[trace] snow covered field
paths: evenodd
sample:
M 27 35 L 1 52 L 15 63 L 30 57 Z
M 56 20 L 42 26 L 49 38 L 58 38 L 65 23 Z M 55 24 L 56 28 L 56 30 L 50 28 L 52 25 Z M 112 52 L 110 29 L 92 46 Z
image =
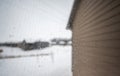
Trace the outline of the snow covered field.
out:
M 48 41 L 55 38 L 63 38 L 70 39 L 72 36 L 71 31 L 67 31 L 66 29 L 67 23 L 68 25 L 69 18 L 73 4 L 74 0 L 0 0 L 0 43 L 11 42 L 19 42 L 25 40 L 28 42 L 33 42 L 38 40 L 43 41 Z M 71 67 L 71 46 L 52 46 L 52 47 L 40 50 L 34 50 L 25 52 L 19 48 L 1 47 L 0 48 L 1 53 L 0 54 L 0 76 L 72 76 Z M 1 49 L 3 49 L 3 53 L 2 51 Z
M 2 48 L 4 52 L 0 53 L 0 56 L 4 57 L 5 56 L 20 56 L 22 57 L 14 58 L 0 59 L 0 76 L 72 76 L 71 67 L 71 46 L 55 46 L 41 50 L 35 50 L 27 52 L 24 51 L 18 48 L 12 48 L 4 47 L 0 47 L 1 50 Z

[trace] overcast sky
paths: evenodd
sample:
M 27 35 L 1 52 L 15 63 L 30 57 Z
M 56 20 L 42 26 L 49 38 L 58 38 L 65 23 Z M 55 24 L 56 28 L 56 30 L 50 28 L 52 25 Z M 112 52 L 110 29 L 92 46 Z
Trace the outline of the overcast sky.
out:
M 71 36 L 71 32 L 70 31 L 66 31 L 66 27 L 67 23 L 70 13 L 73 2 L 73 0 L 0 0 L 0 42 L 9 41 L 20 41 L 24 39 L 29 40 L 27 41 L 42 40 L 48 40 L 55 37 L 68 38 L 72 37 Z

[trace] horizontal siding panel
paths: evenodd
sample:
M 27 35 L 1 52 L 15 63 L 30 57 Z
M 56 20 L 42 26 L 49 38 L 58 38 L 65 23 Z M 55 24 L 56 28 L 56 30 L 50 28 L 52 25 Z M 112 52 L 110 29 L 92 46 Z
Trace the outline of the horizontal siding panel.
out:
M 79 5 L 73 21 L 73 61 L 73 75 L 76 76 L 120 76 L 120 0 L 81 0 L 81 1 L 80 5 Z

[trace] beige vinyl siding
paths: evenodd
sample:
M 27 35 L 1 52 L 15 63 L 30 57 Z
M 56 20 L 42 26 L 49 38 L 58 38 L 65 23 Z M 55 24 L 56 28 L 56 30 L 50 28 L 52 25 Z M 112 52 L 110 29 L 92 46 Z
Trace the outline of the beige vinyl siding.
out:
M 120 0 L 81 0 L 72 23 L 73 39 L 73 76 L 120 76 Z

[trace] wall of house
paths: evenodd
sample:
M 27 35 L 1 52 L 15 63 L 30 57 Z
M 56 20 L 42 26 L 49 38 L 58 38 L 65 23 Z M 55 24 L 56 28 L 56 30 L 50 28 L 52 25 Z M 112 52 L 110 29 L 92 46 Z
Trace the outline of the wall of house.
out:
M 73 33 L 73 76 L 120 76 L 120 0 L 81 0 L 81 1 L 76 12 L 73 23 L 73 29 L 72 27 Z

